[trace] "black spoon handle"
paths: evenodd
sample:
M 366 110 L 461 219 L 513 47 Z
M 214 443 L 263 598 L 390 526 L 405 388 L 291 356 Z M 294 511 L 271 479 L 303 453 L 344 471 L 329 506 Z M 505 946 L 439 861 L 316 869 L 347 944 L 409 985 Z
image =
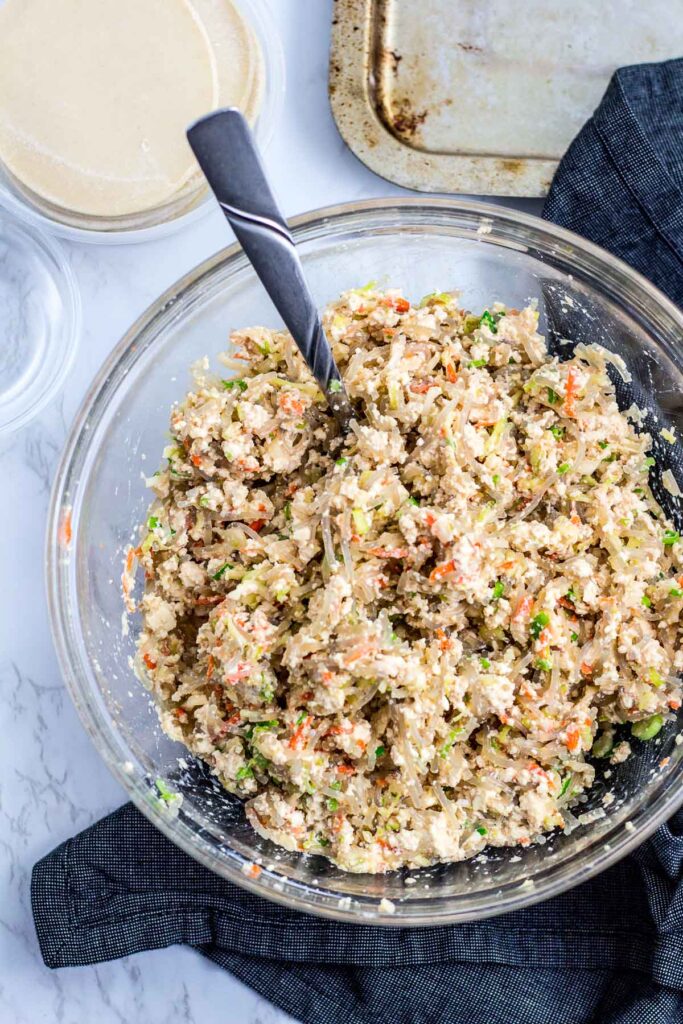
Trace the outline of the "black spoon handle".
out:
M 236 107 L 214 112 L 196 121 L 187 131 L 188 141 L 213 192 L 236 236 L 342 426 L 345 430 L 353 412 L 316 307 L 305 280 L 302 266 L 287 224 L 273 197 L 247 122 Z

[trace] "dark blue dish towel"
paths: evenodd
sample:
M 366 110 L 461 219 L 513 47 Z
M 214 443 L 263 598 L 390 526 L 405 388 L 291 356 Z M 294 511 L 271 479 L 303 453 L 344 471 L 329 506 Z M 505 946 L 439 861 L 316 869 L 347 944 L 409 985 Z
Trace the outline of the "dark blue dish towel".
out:
M 43 958 L 49 967 L 89 964 L 175 943 L 189 944 L 305 1024 L 683 1024 L 683 811 L 631 856 L 581 887 L 527 910 L 473 924 L 406 930 L 340 924 L 281 909 L 216 877 L 166 840 L 132 805 L 127 805 L 45 857 L 33 870 L 33 910 Z M 674 300 L 683 306 L 683 60 L 621 69 L 614 76 L 602 104 L 569 149 L 555 177 L 543 214 L 613 251 L 650 278 Z

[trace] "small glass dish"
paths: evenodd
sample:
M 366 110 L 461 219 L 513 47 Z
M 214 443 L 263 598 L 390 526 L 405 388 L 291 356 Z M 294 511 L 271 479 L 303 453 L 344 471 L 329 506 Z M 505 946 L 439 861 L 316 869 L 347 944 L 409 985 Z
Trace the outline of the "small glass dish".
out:
M 80 332 L 81 309 L 79 293 L 74 276 L 60 245 L 34 226 L 23 224 L 0 207 L 0 433 L 18 429 L 35 416 L 59 390 L 73 361 Z
M 650 743 L 638 743 L 625 763 L 598 770 L 595 787 L 574 813 L 579 818 L 573 831 L 554 833 L 525 849 L 488 849 L 474 860 L 379 876 L 346 874 L 322 858 L 288 852 L 259 837 L 246 822 L 241 802 L 226 792 L 204 766 L 162 733 L 154 706 L 128 665 L 141 624 L 135 615 L 123 633 L 121 579 L 125 550 L 136 538 L 151 497 L 142 480 L 157 468 L 166 439 L 170 406 L 188 391 L 190 365 L 206 354 L 213 360 L 225 348 L 230 330 L 252 324 L 278 325 L 278 318 L 241 250 L 236 245 L 213 256 L 174 285 L 138 320 L 104 364 L 73 425 L 54 486 L 47 536 L 47 587 L 53 635 L 68 690 L 97 749 L 137 806 L 175 843 L 219 875 L 289 907 L 341 920 L 408 926 L 461 922 L 521 908 L 559 893 L 601 871 L 633 849 L 683 803 L 683 748 L 675 719 Z M 465 308 L 484 309 L 494 298 L 516 307 L 538 300 L 541 330 L 570 350 L 564 339 L 601 343 L 622 355 L 649 402 L 653 437 L 663 425 L 683 427 L 683 314 L 652 285 L 620 261 L 570 232 L 513 210 L 471 202 L 421 198 L 363 202 L 318 211 L 293 220 L 293 232 L 315 300 L 321 306 L 346 290 L 372 280 L 402 288 L 413 301 L 435 290 L 459 288 Z M 680 530 L 683 515 L 673 512 Z
M 0 204 L 28 223 L 44 227 L 75 241 L 107 244 L 145 241 L 171 233 L 200 219 L 211 207 L 211 198 L 203 176 L 194 177 L 169 200 L 158 206 L 132 214 L 109 218 L 70 211 L 54 205 L 28 188 L 12 175 L 0 159 Z M 251 29 L 260 48 L 264 72 L 263 96 L 259 114 L 254 125 L 254 134 L 261 153 L 267 149 L 280 116 L 285 90 L 285 67 L 281 43 L 272 17 L 264 0 L 231 0 Z

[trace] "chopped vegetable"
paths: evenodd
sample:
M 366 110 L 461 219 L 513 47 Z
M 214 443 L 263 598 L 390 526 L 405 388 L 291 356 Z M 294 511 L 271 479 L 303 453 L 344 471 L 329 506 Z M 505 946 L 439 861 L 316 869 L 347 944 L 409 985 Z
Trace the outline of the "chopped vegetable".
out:
M 631 732 L 634 737 L 642 741 L 646 741 L 655 737 L 662 729 L 664 722 L 662 714 L 655 714 L 646 719 L 633 723 L 631 727 Z

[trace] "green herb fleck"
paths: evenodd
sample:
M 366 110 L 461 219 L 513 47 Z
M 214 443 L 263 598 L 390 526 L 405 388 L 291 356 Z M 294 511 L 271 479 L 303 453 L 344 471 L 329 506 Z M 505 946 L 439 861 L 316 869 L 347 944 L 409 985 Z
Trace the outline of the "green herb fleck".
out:
M 567 462 L 562 462 L 557 468 L 558 474 L 563 475 L 569 471 L 571 467 L 571 464 Z
M 674 587 L 669 590 L 669 596 L 676 598 L 683 597 L 683 589 L 676 587 Z
M 539 670 L 549 672 L 552 668 L 552 663 L 550 660 L 543 658 L 537 660 L 536 666 Z
M 336 460 L 335 461 L 335 465 L 341 467 L 345 466 L 348 462 L 348 458 L 342 457 L 341 457 Z
M 385 755 L 386 749 L 384 745 L 379 745 L 375 750 L 375 759 L 379 759 Z
M 561 439 L 564 435 L 564 428 L 558 425 L 554 425 L 550 427 L 550 431 L 556 439 Z
M 547 392 L 548 402 L 553 405 L 559 403 L 560 399 L 560 395 L 550 387 L 548 387 Z
M 476 828 L 476 832 L 482 836 L 486 835 L 487 833 L 487 829 L 483 826 L 479 826 Z
M 652 467 L 656 465 L 656 460 L 653 456 L 648 456 L 645 460 L 645 466 L 648 467 Z
M 602 440 L 597 442 L 600 449 L 605 450 L 608 446 L 609 448 L 609 442 Z
M 537 614 L 531 621 L 530 628 L 530 632 L 533 638 L 537 639 L 545 626 L 547 626 L 550 620 L 548 612 L 542 611 Z
M 225 390 L 231 390 L 236 387 L 241 392 L 247 391 L 248 385 L 244 379 L 237 379 L 225 380 L 225 379 L 221 381 L 222 385 Z
M 579 637 L 578 633 L 574 632 L 573 631 L 570 635 L 570 637 L 571 641 L 575 643 L 578 642 Z
M 664 546 L 668 547 L 672 546 L 680 540 L 680 535 L 678 531 L 668 529 L 664 531 L 663 542 Z
M 158 517 L 154 516 L 150 516 L 148 519 L 147 524 L 148 529 L 154 529 L 159 526 L 159 521 Z
M 573 781 L 573 777 L 570 773 L 564 781 L 560 793 L 560 797 L 566 794 Z
M 491 599 L 496 600 L 500 599 L 504 595 L 505 587 L 502 581 L 498 580 L 494 585 L 492 590 Z
M 480 660 L 480 665 L 484 670 L 488 670 L 491 666 L 491 662 L 488 658 L 482 657 Z
M 482 358 L 478 359 L 469 361 L 468 366 L 470 368 L 481 368 L 487 365 L 487 358 Z
M 334 798 L 327 799 L 327 807 L 329 811 L 334 812 L 338 810 L 339 804 L 338 800 Z
M 652 606 L 652 601 L 648 595 L 643 595 L 641 599 L 641 603 L 644 607 L 649 608 Z
M 332 393 L 340 393 L 342 389 L 342 385 L 340 380 L 335 379 L 330 381 L 328 389 Z
M 486 309 L 482 314 L 480 321 L 481 325 L 485 324 L 490 328 L 491 333 L 496 334 L 497 332 L 497 323 L 493 315 Z
M 306 711 L 302 711 L 296 720 L 296 724 L 297 726 L 303 723 L 304 721 L 308 716 Z
M 234 568 L 233 564 L 226 562 L 218 569 L 216 573 L 212 575 L 212 579 L 217 580 L 221 579 L 221 578 L 225 572 Z
M 250 764 L 245 764 L 239 768 L 235 776 L 236 781 L 241 781 L 247 778 L 253 778 L 253 769 Z

